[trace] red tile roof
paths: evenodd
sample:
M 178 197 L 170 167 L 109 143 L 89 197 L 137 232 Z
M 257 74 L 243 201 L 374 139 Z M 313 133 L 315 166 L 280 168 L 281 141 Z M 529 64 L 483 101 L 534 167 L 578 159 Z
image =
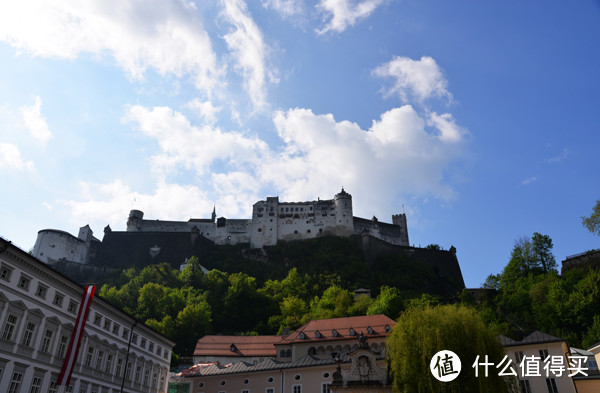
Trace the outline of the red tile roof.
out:
M 194 352 L 194 356 L 203 356 L 254 357 L 256 356 L 261 357 L 266 356 L 275 357 L 276 353 L 274 343 L 281 341 L 284 336 L 271 336 L 267 335 L 259 336 L 226 336 L 208 335 L 199 339 Z
M 305 342 L 355 339 L 361 332 L 368 337 L 383 337 L 388 335 L 390 329 L 396 324 L 393 320 L 382 314 L 378 315 L 362 316 L 330 319 L 312 320 L 276 344 L 286 345 Z

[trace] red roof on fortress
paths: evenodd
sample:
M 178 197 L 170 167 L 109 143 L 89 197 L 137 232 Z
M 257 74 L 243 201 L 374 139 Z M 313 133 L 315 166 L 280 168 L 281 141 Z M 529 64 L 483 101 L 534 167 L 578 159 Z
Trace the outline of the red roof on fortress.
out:
M 282 340 L 283 336 L 273 336 L 269 335 L 257 336 L 226 336 L 208 335 L 199 339 L 194 352 L 194 356 L 206 356 L 251 357 L 255 356 L 264 357 L 275 357 L 276 353 L 274 344 Z
M 295 332 L 284 338 L 276 344 L 283 345 L 319 341 L 332 341 L 354 339 L 362 332 L 367 338 L 382 337 L 386 337 L 396 323 L 384 314 L 377 315 L 350 317 L 330 319 L 314 320 L 309 322 L 296 330 Z

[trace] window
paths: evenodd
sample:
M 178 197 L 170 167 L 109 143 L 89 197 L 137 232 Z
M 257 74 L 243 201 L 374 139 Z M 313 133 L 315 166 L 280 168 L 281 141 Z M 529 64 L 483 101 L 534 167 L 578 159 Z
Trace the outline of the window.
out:
M 274 388 L 267 388 L 265 393 L 275 393 Z
M 519 365 L 521 364 L 524 357 L 524 355 L 523 351 L 519 351 L 515 353 L 516 361 L 517 365 Z
M 250 390 L 246 389 L 242 389 L 241 392 L 242 393 L 250 393 Z
M 543 362 L 548 356 L 548 352 L 547 349 L 543 349 L 539 350 L 540 357 Z
M 0 278 L 6 281 L 10 281 L 11 273 L 12 273 L 12 269 L 4 265 L 0 267 Z
M 148 351 L 152 353 L 154 350 L 154 343 L 152 342 L 149 343 Z
M 51 381 L 49 385 L 48 392 L 49 393 L 57 393 L 57 384 L 56 386 L 57 381 Z
M 48 287 L 44 286 L 46 285 L 38 284 L 37 291 L 36 289 L 35 295 L 45 300 Z
M 330 389 L 329 388 L 330 384 L 328 383 L 322 383 L 321 388 L 321 393 L 330 393 Z
M 69 300 L 69 304 L 67 310 L 67 311 L 71 313 L 75 313 L 75 309 L 77 308 L 77 303 L 71 300 L 70 302 Z
M 156 354 L 160 357 L 162 353 L 162 348 L 159 346 L 157 346 Z
M 558 393 L 558 389 L 557 387 L 556 380 L 553 378 L 546 378 L 546 383 L 548 391 L 548 393 Z
M 105 373 L 110 373 L 111 371 L 113 359 L 113 355 L 112 354 L 108 354 L 105 366 Z
M 55 294 L 53 302 L 53 306 L 54 305 L 58 307 L 62 307 L 63 299 L 64 298 L 63 295 L 59 294 Z
M 141 371 L 141 367 L 139 366 L 136 367 L 135 379 L 135 383 L 139 383 L 140 381 Z
M 116 323 L 113 323 L 113 328 L 112 330 L 113 334 L 118 335 L 119 331 L 120 325 Z
M 126 380 L 130 380 L 131 378 L 132 363 L 127 363 L 125 374 L 125 378 Z
M 141 346 L 143 348 L 147 347 L 146 346 L 146 340 L 147 342 L 146 338 L 142 338 L 141 341 L 140 347 Z M 133 338 L 136 339 L 138 338 Z
M 86 367 L 91 367 L 92 363 L 93 356 L 94 352 L 94 348 L 91 346 L 89 346 L 86 355 L 85 359 L 85 363 L 84 363 Z
M 292 393 L 302 393 L 302 385 L 293 385 Z
M 117 364 L 115 372 L 115 375 L 120 378 L 121 372 L 123 361 L 122 357 L 117 359 Z
M 156 371 L 153 372 L 151 387 L 157 388 L 158 378 L 158 372 Z
M 122 336 L 123 339 L 128 339 L 129 335 L 129 330 L 127 329 L 123 329 Z
M 9 386 L 8 393 L 17 393 L 19 392 L 23 376 L 23 374 L 19 372 L 14 372 Z
M 148 386 L 149 382 L 149 371 L 147 368 L 144 373 L 144 383 L 142 383 L 146 386 Z
M 21 345 L 28 347 L 32 345 L 31 344 L 36 325 L 35 324 L 31 322 L 27 322 L 25 332 L 24 330 L 23 336 L 21 341 Z
M 22 275 L 21 276 L 18 282 L 17 286 L 22 289 L 27 290 L 28 290 L 30 282 L 30 278 L 26 276 Z
M 7 319 L 7 321 L 4 328 L 2 336 L 2 339 L 9 341 L 11 341 L 13 336 L 14 329 L 16 325 L 18 319 L 17 316 L 10 314 Z
M 105 317 L 104 325 L 104 329 L 110 331 L 111 323 L 112 321 L 106 318 Z
M 94 325 L 100 326 L 101 321 L 102 317 L 98 312 L 96 312 L 94 318 L 94 322 L 93 320 Z
M 95 366 L 96 370 L 100 370 L 102 369 L 102 365 L 104 358 L 104 351 L 100 350 L 97 353 L 96 361 L 96 365 Z
M 45 329 L 44 335 L 42 339 L 42 345 L 41 343 L 40 351 L 45 353 L 49 353 L 51 342 L 53 335 L 53 331 L 49 329 Z
M 532 393 L 530 385 L 529 380 L 522 380 L 520 381 L 521 387 L 521 392 L 524 393 Z
M 57 357 L 62 358 L 64 358 L 67 344 L 68 342 L 68 336 L 64 335 L 62 335 L 60 339 L 59 345 L 57 353 Z
M 133 333 L 132 338 L 132 343 L 136 345 L 137 345 L 138 335 L 138 334 Z
M 40 391 L 42 379 L 38 377 L 34 377 L 32 381 L 31 387 L 29 393 L 39 393 Z

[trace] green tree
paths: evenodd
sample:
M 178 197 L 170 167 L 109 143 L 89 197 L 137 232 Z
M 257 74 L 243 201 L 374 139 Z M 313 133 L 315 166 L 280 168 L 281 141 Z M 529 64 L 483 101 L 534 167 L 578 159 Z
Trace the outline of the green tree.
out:
M 399 317 L 404 308 L 404 299 L 399 289 L 394 287 L 382 286 L 380 289 L 380 293 L 367 310 L 367 315 L 372 315 L 383 314 L 395 320 Z
M 211 332 L 211 309 L 208 302 L 204 301 L 187 305 L 178 315 L 175 321 L 176 325 L 176 335 L 175 340 L 177 343 L 178 353 L 185 356 L 192 356 L 196 343 L 199 338 Z
M 320 298 L 316 297 L 310 302 L 310 319 L 325 319 L 343 317 L 347 316 L 350 308 L 354 303 L 354 296 L 351 292 L 336 285 L 333 285 L 326 289 Z
M 388 355 L 388 366 L 392 376 L 394 392 L 411 393 L 462 392 L 507 392 L 507 386 L 493 369 L 487 377 L 475 377 L 474 371 L 470 367 L 478 357 L 482 362 L 487 354 L 489 362 L 497 364 L 504 358 L 504 351 L 497 338 L 496 332 L 492 331 L 486 327 L 474 309 L 456 305 L 445 305 L 432 307 L 407 309 L 398 320 L 387 341 Z M 434 355 L 441 350 L 450 350 L 457 354 L 462 363 L 462 371 L 454 381 L 443 383 L 434 378 L 430 371 L 430 362 Z
M 183 285 L 197 288 L 201 287 L 204 274 L 202 271 L 202 268 L 199 261 L 197 257 L 194 256 L 188 260 L 183 270 L 180 274 L 180 278 L 183 284 Z
M 531 239 L 533 252 L 537 267 L 541 267 L 544 272 L 548 272 L 552 270 L 556 270 L 556 262 L 554 256 L 551 251 L 553 247 L 552 239 L 547 235 L 543 235 L 535 231 Z
M 581 217 L 582 223 L 586 228 L 586 229 L 592 233 L 600 236 L 600 200 L 597 200 L 595 204 L 589 217 L 584 217 L 586 216 Z
M 305 301 L 295 296 L 291 296 L 284 298 L 280 304 L 281 315 L 281 319 L 279 331 L 280 331 L 284 328 L 288 328 L 293 331 L 299 327 L 303 324 L 303 317 L 307 314 L 308 310 L 308 306 Z

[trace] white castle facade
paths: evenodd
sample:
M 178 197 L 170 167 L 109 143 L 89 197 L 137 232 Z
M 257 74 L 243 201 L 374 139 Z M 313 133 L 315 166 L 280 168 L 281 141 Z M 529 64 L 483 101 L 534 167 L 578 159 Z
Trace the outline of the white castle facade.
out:
M 366 219 L 353 216 L 352 196 L 342 189 L 333 199 L 302 202 L 280 202 L 278 197 L 269 197 L 253 204 L 252 219 L 230 219 L 223 217 L 217 218 L 214 209 L 211 218 L 183 221 L 145 220 L 143 211 L 131 210 L 127 223 L 127 232 L 184 233 L 202 236 L 219 245 L 250 243 L 250 248 L 259 248 L 276 245 L 278 241 L 295 241 L 315 238 L 329 235 L 347 237 L 353 235 L 367 234 L 395 245 L 409 246 L 406 215 L 402 214 L 392 215 L 392 224 L 380 222 L 375 218 Z M 90 245 L 95 239 L 88 225 L 80 229 L 79 237 L 75 237 L 65 232 L 52 229 L 40 230 L 33 251 L 33 255 L 45 262 L 63 259 L 81 263 L 88 263 Z

